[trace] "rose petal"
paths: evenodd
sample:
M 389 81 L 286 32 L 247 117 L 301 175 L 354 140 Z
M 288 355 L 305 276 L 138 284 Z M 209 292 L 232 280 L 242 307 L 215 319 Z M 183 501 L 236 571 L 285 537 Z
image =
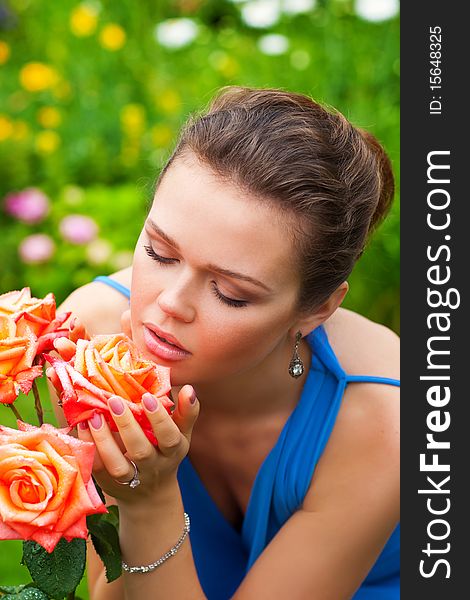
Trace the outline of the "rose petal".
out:
M 87 536 L 86 515 L 106 511 L 94 486 L 91 473 L 95 445 L 66 435 L 70 428 L 58 429 L 49 424 L 45 424 L 39 428 L 19 421 L 17 430 L 0 425 L 0 539 L 33 539 L 51 552 L 61 537 L 68 539 Z

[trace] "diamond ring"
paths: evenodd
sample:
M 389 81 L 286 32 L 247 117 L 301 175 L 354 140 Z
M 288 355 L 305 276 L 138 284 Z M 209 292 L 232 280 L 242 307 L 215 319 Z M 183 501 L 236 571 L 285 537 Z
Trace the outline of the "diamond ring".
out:
M 117 483 L 121 485 L 127 485 L 131 488 L 133 489 L 137 487 L 141 482 L 139 478 L 139 472 L 136 464 L 130 459 L 128 459 L 134 469 L 134 473 L 130 481 L 126 482 L 122 482 L 115 479 L 113 480 Z

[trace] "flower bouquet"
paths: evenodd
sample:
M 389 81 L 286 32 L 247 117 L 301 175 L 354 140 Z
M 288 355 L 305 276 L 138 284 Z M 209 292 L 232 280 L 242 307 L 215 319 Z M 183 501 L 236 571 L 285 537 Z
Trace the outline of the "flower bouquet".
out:
M 121 575 L 117 506 L 105 506 L 103 494 L 93 480 L 92 470 L 95 448 L 93 443 L 80 440 L 70 434 L 74 426 L 92 417 L 95 412 L 101 413 L 113 431 L 117 430 L 106 403 L 110 396 L 117 394 L 127 403 L 149 439 L 157 443 L 141 404 L 141 398 L 145 391 L 160 396 L 169 413 L 173 404 L 167 395 L 170 390 L 169 370 L 143 358 L 131 340 L 124 334 L 94 336 L 90 340 L 82 327 L 75 327 L 71 313 L 56 314 L 55 298 L 51 293 L 42 299 L 32 298 L 29 288 L 0 295 L 0 403 L 14 412 L 17 419 L 17 430 L 0 424 L 0 540 L 23 540 L 23 561 L 30 573 L 33 582 L 17 586 L 0 586 L 0 597 L 21 600 L 74 598 L 75 590 L 83 576 L 86 563 L 86 539 L 90 537 L 96 551 L 104 564 L 108 581 L 112 581 Z M 36 380 L 45 373 L 57 391 L 69 427 L 61 429 L 45 422 Z M 38 426 L 24 422 L 15 404 L 20 393 L 28 395 L 32 390 Z

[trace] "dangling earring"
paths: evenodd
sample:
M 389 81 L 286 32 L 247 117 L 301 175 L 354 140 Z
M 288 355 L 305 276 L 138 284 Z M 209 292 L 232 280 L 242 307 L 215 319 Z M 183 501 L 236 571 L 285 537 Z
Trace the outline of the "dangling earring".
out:
M 299 346 L 302 335 L 299 330 L 296 334 L 295 344 L 292 358 L 289 365 L 289 373 L 293 378 L 297 378 L 301 376 L 304 372 L 304 365 L 298 353 Z

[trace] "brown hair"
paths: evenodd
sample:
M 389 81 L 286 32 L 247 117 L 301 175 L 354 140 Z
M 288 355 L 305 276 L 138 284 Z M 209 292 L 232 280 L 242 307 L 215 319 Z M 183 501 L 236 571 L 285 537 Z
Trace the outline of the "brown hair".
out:
M 299 311 L 310 311 L 320 306 L 349 275 L 363 251 L 369 235 L 385 217 L 390 208 L 394 193 L 394 182 L 390 161 L 379 143 L 370 133 L 356 128 L 338 111 L 328 110 L 307 96 L 275 89 L 256 89 L 240 87 L 225 87 L 218 93 L 205 113 L 191 117 L 183 128 L 175 149 L 159 178 L 159 182 L 173 161 L 189 151 L 218 176 L 259 199 L 298 217 L 292 221 L 297 225 L 292 230 L 299 248 L 299 270 L 302 283 L 298 301 Z

